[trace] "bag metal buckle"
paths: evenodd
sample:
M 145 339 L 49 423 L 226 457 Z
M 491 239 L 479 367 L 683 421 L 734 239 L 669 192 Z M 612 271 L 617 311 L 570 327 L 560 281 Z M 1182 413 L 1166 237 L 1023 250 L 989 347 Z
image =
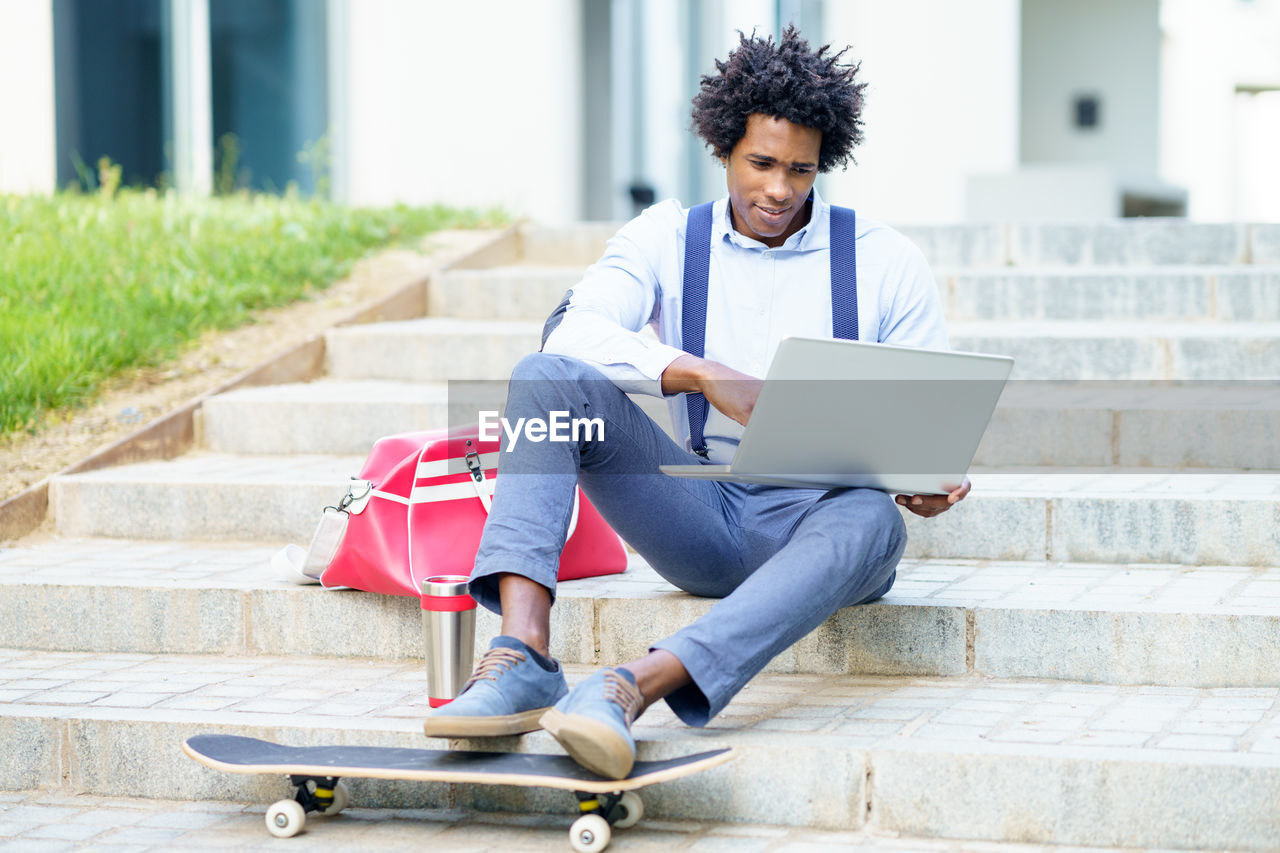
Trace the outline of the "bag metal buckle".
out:
M 478 452 L 471 450 L 465 455 L 465 463 L 470 473 L 473 480 L 477 483 L 483 483 L 484 479 L 484 475 Z
M 373 491 L 374 484 L 370 481 L 360 479 L 353 477 L 349 482 L 347 494 L 343 497 L 337 506 L 330 506 L 325 508 L 349 514 L 358 514 L 363 510 Z

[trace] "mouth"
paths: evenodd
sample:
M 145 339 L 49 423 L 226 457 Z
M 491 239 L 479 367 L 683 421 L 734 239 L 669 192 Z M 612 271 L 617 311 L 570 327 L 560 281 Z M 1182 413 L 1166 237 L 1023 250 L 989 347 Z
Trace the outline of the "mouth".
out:
M 756 209 L 758 210 L 765 220 L 771 223 L 779 223 L 784 222 L 792 207 L 775 208 L 756 205 Z

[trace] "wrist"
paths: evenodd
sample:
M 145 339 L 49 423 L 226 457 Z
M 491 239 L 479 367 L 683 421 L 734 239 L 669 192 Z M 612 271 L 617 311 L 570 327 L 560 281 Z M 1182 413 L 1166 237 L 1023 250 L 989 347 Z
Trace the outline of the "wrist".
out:
M 661 388 L 666 395 L 684 392 L 701 392 L 706 381 L 711 378 L 714 372 L 715 363 L 692 355 L 686 354 L 673 361 L 661 374 Z

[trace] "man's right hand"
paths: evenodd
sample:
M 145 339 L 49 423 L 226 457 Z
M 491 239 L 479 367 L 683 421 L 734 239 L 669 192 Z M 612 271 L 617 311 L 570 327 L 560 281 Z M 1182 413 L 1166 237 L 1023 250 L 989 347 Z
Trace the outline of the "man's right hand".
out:
M 664 393 L 701 392 L 710 405 L 740 424 L 746 425 L 751 415 L 763 384 L 762 380 L 732 369 L 720 363 L 685 354 L 672 362 L 661 375 L 661 386 Z

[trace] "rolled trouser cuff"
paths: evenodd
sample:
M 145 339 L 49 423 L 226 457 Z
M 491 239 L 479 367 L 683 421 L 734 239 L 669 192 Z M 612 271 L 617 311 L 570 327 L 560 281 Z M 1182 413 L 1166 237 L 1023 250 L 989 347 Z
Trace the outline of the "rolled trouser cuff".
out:
M 715 675 L 719 668 L 715 661 L 695 642 L 678 633 L 653 645 L 649 651 L 664 650 L 675 656 L 690 675 L 691 683 L 676 690 L 666 696 L 665 700 L 670 708 L 685 724 L 696 727 L 704 727 L 725 707 L 742 686 L 722 677 L 718 679 Z
M 550 568 L 538 561 L 518 555 L 505 555 L 500 552 L 487 557 L 483 565 L 477 563 L 471 575 L 468 591 L 478 604 L 495 613 L 502 615 L 499 591 L 499 579 L 502 574 L 514 574 L 530 579 L 546 588 L 550 593 L 553 605 L 556 597 L 557 567 Z

